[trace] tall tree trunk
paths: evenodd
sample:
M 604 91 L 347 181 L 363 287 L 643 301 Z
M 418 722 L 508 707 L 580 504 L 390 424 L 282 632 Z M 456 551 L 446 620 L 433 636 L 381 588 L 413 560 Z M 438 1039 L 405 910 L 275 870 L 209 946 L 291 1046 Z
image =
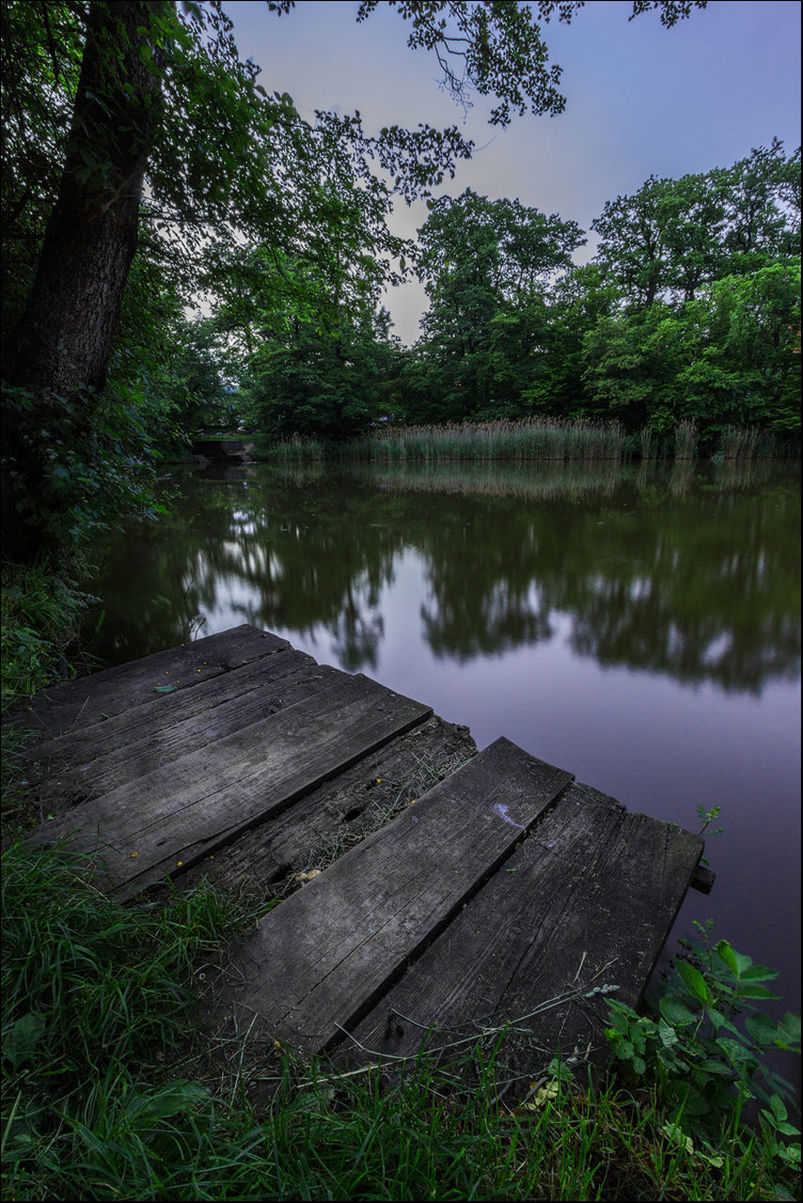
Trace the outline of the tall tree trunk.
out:
M 157 33 L 169 16 L 173 0 L 94 0 L 90 5 L 81 71 L 58 196 L 47 225 L 34 281 L 3 367 L 4 381 L 34 396 L 34 408 L 23 411 L 12 405 L 4 406 L 4 483 L 14 495 L 3 497 L 3 533 L 12 540 L 12 554 L 26 554 L 20 544 L 22 532 L 15 518 L 21 500 L 32 515 L 42 482 L 42 446 L 36 432 L 47 425 L 47 415 L 59 397 L 73 410 L 72 437 L 79 438 L 86 415 L 79 398 L 81 388 L 104 389 L 124 289 L 137 244 L 138 217 L 146 165 L 158 121 L 160 90 L 160 54 Z
M 158 52 L 154 26 L 170 1 L 117 0 L 91 3 L 81 71 L 58 198 L 47 225 L 35 279 L 14 339 L 4 378 L 38 395 L 67 394 L 84 384 L 100 390 L 104 387 L 124 288 L 137 244 L 137 223 L 146 164 L 155 131 L 159 93 Z

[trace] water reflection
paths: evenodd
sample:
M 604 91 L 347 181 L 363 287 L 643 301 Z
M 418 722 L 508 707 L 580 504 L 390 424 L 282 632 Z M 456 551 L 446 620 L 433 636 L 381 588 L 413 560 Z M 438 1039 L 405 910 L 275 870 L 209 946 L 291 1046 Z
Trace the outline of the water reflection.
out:
M 225 603 L 237 619 L 270 629 L 330 632 L 343 668 L 373 670 L 385 633 L 383 606 L 403 554 L 417 555 L 427 598 L 418 604 L 421 634 L 433 654 L 463 662 L 550 640 L 557 615 L 568 618 L 572 651 L 606 665 L 648 670 L 687 683 L 713 682 L 723 690 L 759 693 L 771 679 L 794 679 L 799 673 L 799 486 L 790 469 L 698 470 L 686 461 L 667 472 L 653 466 L 624 473 L 618 468 L 582 473 L 554 465 L 536 470 L 495 467 L 369 470 L 350 473 L 252 468 L 235 479 L 194 475 L 182 480 L 183 496 L 160 525 L 139 526 L 97 548 L 105 613 L 97 653 L 110 662 L 125 660 L 189 638 L 202 615 L 211 615 Z

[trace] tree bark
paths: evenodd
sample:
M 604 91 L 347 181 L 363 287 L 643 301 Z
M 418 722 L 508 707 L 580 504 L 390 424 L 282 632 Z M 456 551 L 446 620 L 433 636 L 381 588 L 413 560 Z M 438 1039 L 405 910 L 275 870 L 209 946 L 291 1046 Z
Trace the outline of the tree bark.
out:
M 4 381 L 34 399 L 21 406 L 10 393 L 3 405 L 2 520 L 5 558 L 30 559 L 41 549 L 46 525 L 46 451 L 57 417 L 62 437 L 77 446 L 90 434 L 92 405 L 85 389 L 104 390 L 126 282 L 137 245 L 138 218 L 146 166 L 159 120 L 161 56 L 157 32 L 164 29 L 174 0 L 93 0 L 89 9 L 82 64 L 58 195 L 46 228 L 34 281 L 2 367 Z
M 58 197 L 48 222 L 34 282 L 15 335 L 4 378 L 43 399 L 68 395 L 81 386 L 104 389 L 124 288 L 137 244 L 137 226 L 145 169 L 157 123 L 159 90 L 158 51 L 153 26 L 170 1 L 120 0 L 91 4 L 79 83 Z

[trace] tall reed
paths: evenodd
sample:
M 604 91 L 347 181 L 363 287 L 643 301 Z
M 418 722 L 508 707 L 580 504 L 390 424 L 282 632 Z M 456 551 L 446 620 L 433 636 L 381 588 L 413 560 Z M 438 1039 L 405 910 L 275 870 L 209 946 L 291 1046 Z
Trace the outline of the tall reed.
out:
M 407 461 L 504 460 L 519 462 L 530 460 L 582 461 L 621 460 L 624 449 L 624 431 L 619 423 L 588 422 L 546 418 L 514 420 L 503 419 L 480 423 L 469 422 L 384 429 L 354 441 L 347 447 L 347 454 L 387 463 L 399 463 Z
M 699 437 L 699 431 L 695 421 L 688 419 L 683 419 L 675 428 L 675 458 L 680 459 L 690 459 L 695 456 Z
M 655 443 L 654 431 L 644 426 L 640 432 L 641 455 L 642 461 L 656 458 L 657 454 Z
M 728 426 L 722 431 L 720 448 L 723 460 L 740 460 L 752 458 L 756 450 L 759 439 L 759 431 L 756 427 Z

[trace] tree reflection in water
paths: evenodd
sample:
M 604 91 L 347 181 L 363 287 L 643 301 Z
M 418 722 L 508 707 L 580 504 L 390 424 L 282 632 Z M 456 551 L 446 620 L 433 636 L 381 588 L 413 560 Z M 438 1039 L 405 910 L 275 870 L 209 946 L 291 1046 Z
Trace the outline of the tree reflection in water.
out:
M 569 620 L 571 649 L 604 665 L 650 670 L 686 683 L 710 682 L 725 690 L 758 693 L 770 679 L 793 679 L 799 672 L 799 486 L 791 464 L 696 468 L 687 461 L 668 470 L 652 465 L 631 469 L 550 465 L 525 468 L 486 465 L 336 472 L 252 468 L 235 479 L 186 473 L 170 515 L 158 524 L 132 525 L 123 536 L 111 535 L 94 551 L 102 579 L 92 583 L 106 611 L 95 651 L 105 662 L 119 662 L 186 640 L 226 604 L 234 620 L 309 635 L 328 632 L 343 668 L 374 670 L 385 633 L 383 599 L 393 587 L 401 555 L 415 552 L 429 592 L 420 609 L 421 636 L 434 655 L 464 662 L 552 639 L 558 614 Z

